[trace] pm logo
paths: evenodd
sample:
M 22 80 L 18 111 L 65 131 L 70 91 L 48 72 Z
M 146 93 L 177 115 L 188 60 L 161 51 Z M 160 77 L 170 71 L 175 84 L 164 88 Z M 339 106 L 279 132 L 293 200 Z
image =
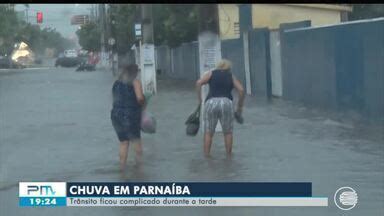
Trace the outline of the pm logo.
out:
M 53 196 L 57 193 L 56 192 L 51 185 L 28 185 L 27 188 L 27 194 L 30 195 L 40 195 L 49 196 Z
M 66 183 L 64 182 L 19 182 L 19 197 L 65 197 L 66 195 Z

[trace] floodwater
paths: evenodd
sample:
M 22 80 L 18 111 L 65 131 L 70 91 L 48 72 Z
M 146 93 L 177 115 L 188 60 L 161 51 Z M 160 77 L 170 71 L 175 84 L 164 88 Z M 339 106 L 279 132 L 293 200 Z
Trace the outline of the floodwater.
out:
M 144 155 L 141 167 L 135 164 L 133 148 L 129 155 L 127 176 L 121 176 L 118 171 L 118 141 L 110 121 L 112 74 L 106 71 L 86 72 L 74 72 L 74 69 L 47 69 L 0 72 L 0 215 L 125 215 L 129 214 L 140 215 L 319 215 L 384 215 L 384 130 L 383 126 L 364 123 L 303 107 L 276 99 L 268 102 L 261 98 L 247 97 L 244 112 L 245 121 L 243 125 L 235 124 L 235 134 L 232 159 L 226 159 L 222 135 L 216 134 L 211 152 L 213 158 L 205 159 L 203 155 L 201 131 L 196 137 L 186 137 L 184 122 L 197 104 L 192 82 L 163 80 L 158 81 L 158 94 L 151 99 L 148 110 L 156 116 L 158 128 L 156 134 L 143 134 Z M 296 181 L 313 183 L 313 195 L 329 197 L 329 207 L 186 207 L 72 207 L 50 208 L 19 208 L 18 203 L 18 181 L 159 181 L 176 182 L 180 181 L 257 182 Z M 336 208 L 333 202 L 333 195 L 338 188 L 343 186 L 353 187 L 358 192 L 359 202 L 355 208 L 346 213 Z

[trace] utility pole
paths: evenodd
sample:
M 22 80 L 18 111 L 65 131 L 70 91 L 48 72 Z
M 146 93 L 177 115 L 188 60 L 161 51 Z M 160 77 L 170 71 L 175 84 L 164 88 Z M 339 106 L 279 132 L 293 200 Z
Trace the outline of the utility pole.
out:
M 111 67 L 113 75 L 115 75 L 117 74 L 118 56 L 116 50 L 116 31 L 115 27 L 116 19 L 114 10 L 116 6 L 109 5 L 108 9 L 109 25 L 109 35 L 108 44 L 110 48 L 110 57 Z
M 90 13 L 90 20 L 93 22 L 95 22 L 96 18 L 95 20 L 95 5 L 93 4 L 92 3 L 90 9 L 89 7 Z
M 29 23 L 29 5 L 24 6 L 27 8 L 25 8 L 26 18 L 26 22 Z
M 153 29 L 152 4 L 142 4 L 141 7 L 142 34 L 143 38 L 142 42 L 143 42 L 140 48 L 141 80 L 143 88 L 144 93 L 155 94 L 157 91 L 156 75 L 155 64 L 155 55 L 154 42 Z
M 105 4 L 105 35 L 105 39 L 107 46 L 106 52 L 107 56 L 106 56 L 108 60 L 108 68 L 114 69 L 112 68 L 113 64 L 112 59 L 113 59 L 112 54 L 112 46 L 110 42 L 111 34 L 111 27 L 110 10 L 110 6 L 109 4 Z
M 104 4 L 100 4 L 99 7 L 99 13 L 101 29 L 101 66 L 104 67 L 106 66 L 106 46 L 105 48 L 106 42 L 106 27 L 105 10 L 105 6 Z
M 249 46 L 249 32 L 252 28 L 252 5 L 250 4 L 240 4 L 238 5 L 239 9 L 239 13 L 240 17 L 239 16 L 240 28 L 240 37 L 243 42 L 244 61 L 245 77 L 245 81 L 246 93 L 251 96 L 251 84 L 250 67 Z
M 200 73 L 200 78 L 208 71 L 214 69 L 217 63 L 221 58 L 221 41 L 219 35 L 219 31 L 218 4 L 199 4 L 198 7 L 199 18 L 198 22 L 199 28 L 198 41 L 199 51 Z M 208 89 L 205 85 L 202 90 L 202 97 L 204 101 L 208 93 Z M 222 127 L 219 123 L 215 131 L 222 131 Z M 201 106 L 202 110 L 201 114 L 204 113 L 204 106 Z M 203 124 L 201 128 L 205 128 Z M 204 123 L 202 120 L 202 124 Z

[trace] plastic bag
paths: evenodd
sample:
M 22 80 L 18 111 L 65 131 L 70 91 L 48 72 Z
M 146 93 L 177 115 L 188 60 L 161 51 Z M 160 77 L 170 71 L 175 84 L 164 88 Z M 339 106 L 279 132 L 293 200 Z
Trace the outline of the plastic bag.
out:
M 200 115 L 201 105 L 199 105 L 195 111 L 191 114 L 189 116 L 185 123 L 187 125 L 186 130 L 186 134 L 190 136 L 195 136 L 198 132 L 200 124 Z
M 156 132 L 156 121 L 155 117 L 148 112 L 147 111 L 143 111 L 142 113 L 141 122 L 141 128 L 142 132 L 146 133 L 150 133 L 151 134 Z

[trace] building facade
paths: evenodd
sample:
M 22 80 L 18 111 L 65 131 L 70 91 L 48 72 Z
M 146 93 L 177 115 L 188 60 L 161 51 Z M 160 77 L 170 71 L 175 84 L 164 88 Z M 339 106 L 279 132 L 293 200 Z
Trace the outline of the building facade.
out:
M 335 24 L 346 21 L 346 13 L 352 11 L 352 7 L 347 5 L 333 4 L 252 4 L 251 10 L 252 20 L 252 28 L 261 28 L 266 27 L 272 30 L 278 29 L 280 24 L 307 20 L 311 20 L 312 26 L 319 26 Z M 230 39 L 239 38 L 240 34 L 239 15 L 239 4 L 219 4 L 218 7 L 219 14 L 221 39 Z

